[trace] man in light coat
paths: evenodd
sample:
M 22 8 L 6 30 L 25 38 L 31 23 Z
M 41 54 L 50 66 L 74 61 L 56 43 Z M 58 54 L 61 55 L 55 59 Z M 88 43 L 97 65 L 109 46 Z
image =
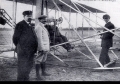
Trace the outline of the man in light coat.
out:
M 49 34 L 47 30 L 44 26 L 45 25 L 47 16 L 43 15 L 42 15 L 38 18 L 39 22 L 35 28 L 36 35 L 37 35 L 38 44 L 38 48 L 37 51 L 38 49 L 38 54 L 35 58 L 36 70 L 36 76 L 38 80 L 42 80 L 43 78 L 40 76 L 39 71 L 39 70 L 41 66 L 42 75 L 45 76 L 49 76 L 51 75 L 47 73 L 46 70 L 46 64 L 45 64 L 47 57 L 47 55 L 50 50 L 50 49 Z

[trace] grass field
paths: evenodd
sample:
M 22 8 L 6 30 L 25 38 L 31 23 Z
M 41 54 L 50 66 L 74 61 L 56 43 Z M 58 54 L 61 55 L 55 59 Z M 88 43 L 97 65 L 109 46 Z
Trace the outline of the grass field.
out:
M 98 63 L 96 62 L 94 58 L 88 50 L 84 45 L 84 44 L 79 42 L 77 45 L 80 44 L 76 48 L 71 51 L 73 52 L 68 52 L 64 49 L 61 47 L 60 46 L 58 50 L 63 53 L 63 55 L 58 52 L 55 52 L 56 55 L 66 63 L 70 66 L 65 66 L 65 64 L 61 62 L 50 54 L 48 55 L 47 64 L 47 71 L 52 75 L 48 77 L 43 77 L 45 78 L 44 81 L 120 81 L 120 73 L 119 75 L 120 70 L 94 70 L 92 69 L 98 67 Z M 12 52 L 5 52 L 0 54 L 0 81 L 16 81 L 17 75 L 17 60 L 13 58 L 14 53 Z M 11 46 L 10 44 L 12 35 L 10 31 L 11 30 L 1 29 L 0 32 L 0 49 L 10 48 Z M 101 50 L 100 43 L 101 43 L 100 40 L 96 40 L 96 42 L 94 38 L 90 39 L 85 41 L 96 56 L 98 58 L 99 58 L 100 50 Z M 64 36 L 66 32 L 67 32 L 66 36 L 67 36 L 69 40 L 75 38 L 73 39 L 77 39 L 77 36 L 75 36 L 75 33 L 68 33 L 72 31 L 61 31 Z M 120 48 L 120 39 L 116 36 L 114 36 L 114 47 Z M 30 74 L 30 80 L 33 81 L 37 81 L 35 75 L 35 70 L 33 66 L 32 72 Z M 87 29 L 86 31 L 82 32 L 84 33 L 83 37 L 89 36 L 88 35 L 88 34 L 91 35 L 95 33 L 91 30 L 88 31 L 90 31 L 89 34 Z M 89 56 L 92 59 L 87 58 L 87 57 L 79 53 L 77 50 L 78 50 Z M 115 50 L 114 52 L 120 57 L 120 51 Z M 120 60 L 118 60 L 115 66 L 119 66 L 120 68 Z M 114 57 L 112 53 L 110 52 L 109 51 L 110 58 L 113 59 Z M 116 33 L 116 34 L 120 35 L 119 33 L 120 33 L 118 30 Z M 99 39 L 99 36 L 96 36 L 97 39 Z M 82 31 L 78 32 L 81 34 Z M 11 57 L 9 58 L 4 58 L 6 57 Z

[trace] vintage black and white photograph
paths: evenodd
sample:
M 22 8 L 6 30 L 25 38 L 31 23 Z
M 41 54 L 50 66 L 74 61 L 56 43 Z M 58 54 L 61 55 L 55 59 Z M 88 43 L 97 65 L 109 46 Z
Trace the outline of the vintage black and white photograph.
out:
M 38 82 L 45 81 L 120 81 L 120 22 L 120 0 L 0 0 L 0 81 L 40 81 Z

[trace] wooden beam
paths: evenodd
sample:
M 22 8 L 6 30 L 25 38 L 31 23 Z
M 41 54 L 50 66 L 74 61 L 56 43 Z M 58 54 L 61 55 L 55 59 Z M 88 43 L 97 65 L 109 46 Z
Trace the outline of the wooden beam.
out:
M 75 49 L 77 51 L 81 54 L 85 56 L 90 59 L 93 59 L 91 58 L 90 57 L 79 50 Z
M 63 63 L 66 63 L 64 61 L 55 55 L 50 52 L 49 52 L 52 56 L 56 58 Z
M 104 66 L 100 62 L 89 47 L 84 41 L 84 39 L 80 36 L 79 33 L 74 29 L 73 25 L 70 24 L 66 17 L 62 14 L 67 22 L 71 25 L 71 27 L 78 36 L 80 40 L 84 43 L 87 49 L 89 50 L 89 51 L 93 56 L 98 63 L 102 67 Z M 52 0 L 55 5 L 58 8 L 59 11 L 61 11 L 60 8 L 57 6 L 57 4 Z M 61 0 L 58 0 L 62 2 Z M 64 2 L 63 2 L 64 3 Z
M 42 16 L 41 15 L 42 9 L 41 11 L 42 7 L 42 0 L 36 0 L 36 10 L 35 23 L 35 27 L 38 23 L 38 17 Z
M 46 14 L 49 18 L 48 9 L 48 0 L 45 0 L 46 8 Z
M 2 7 L 1 8 L 2 5 L 2 0 L 0 0 L 0 10 Z
M 16 0 L 13 0 L 13 7 L 12 20 L 12 30 L 10 35 L 12 36 L 10 37 L 12 38 L 14 30 L 15 26 L 15 22 L 14 24 L 15 20 L 16 14 L 15 15 L 16 11 L 17 7 L 16 9 L 17 5 Z M 11 39 L 11 43 L 10 44 L 12 48 L 16 46 L 13 45 L 13 43 L 12 39 Z
M 112 60 L 114 61 L 111 61 L 103 66 L 105 67 L 105 68 L 112 64 L 116 63 L 116 60 Z
M 99 68 L 94 68 L 92 69 L 101 70 L 106 70 L 113 69 L 111 70 L 116 69 L 120 69 L 120 67 L 97 67 Z
M 42 0 L 42 4 L 41 11 L 41 15 L 44 15 L 44 2 L 46 1 Z
M 78 3 L 79 2 L 72 2 L 74 3 L 86 10 L 90 13 L 99 18 L 103 21 L 104 21 L 102 18 L 96 15 L 92 12 Z M 97 10 L 96 9 L 96 11 L 97 11 Z
M 98 23 L 94 21 L 87 17 L 77 10 L 68 4 L 61 0 L 58 0 L 67 6 L 71 8 L 77 12 L 84 17 L 92 22 L 105 29 L 115 35 L 120 38 L 120 36 L 116 34 L 112 31 L 111 31 L 107 28 L 103 26 L 102 26 Z

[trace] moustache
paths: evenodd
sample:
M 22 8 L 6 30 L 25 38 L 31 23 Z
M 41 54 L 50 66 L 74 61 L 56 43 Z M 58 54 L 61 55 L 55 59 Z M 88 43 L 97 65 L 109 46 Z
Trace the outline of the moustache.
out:
M 28 17 L 28 21 L 31 21 L 33 19 L 29 18 Z

